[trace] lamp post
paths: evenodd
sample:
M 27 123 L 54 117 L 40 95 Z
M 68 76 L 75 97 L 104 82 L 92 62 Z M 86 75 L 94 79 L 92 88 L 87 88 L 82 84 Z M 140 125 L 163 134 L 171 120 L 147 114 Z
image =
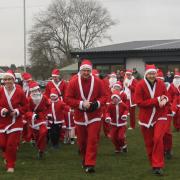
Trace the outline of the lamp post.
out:
M 25 0 L 23 0 L 23 10 L 24 16 L 23 14 L 24 21 L 23 25 L 24 23 L 24 72 L 26 72 L 26 4 Z

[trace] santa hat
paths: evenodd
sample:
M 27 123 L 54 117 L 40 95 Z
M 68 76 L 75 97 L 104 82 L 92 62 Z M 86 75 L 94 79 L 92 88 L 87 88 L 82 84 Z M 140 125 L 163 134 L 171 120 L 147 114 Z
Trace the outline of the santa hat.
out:
M 110 77 L 117 77 L 117 76 L 115 72 L 112 72 L 110 75 Z
M 80 69 L 80 70 L 85 69 L 93 70 L 92 69 L 92 64 L 90 60 L 85 59 L 81 62 Z
M 157 70 L 154 64 L 149 65 L 147 64 L 146 63 L 145 72 L 145 77 L 148 73 L 153 72 L 157 73 Z
M 57 88 L 52 88 L 51 90 L 50 97 L 53 96 L 54 96 L 58 97 L 58 93 L 56 89 Z
M 158 70 L 156 78 L 163 80 L 164 80 L 164 76 L 162 71 L 159 69 Z
M 40 89 L 39 84 L 37 82 L 33 81 L 31 82 L 30 82 L 29 86 L 29 90 L 32 91 L 39 89 Z
M 180 72 L 175 72 L 174 78 L 180 78 Z
M 126 74 L 132 74 L 134 72 L 132 70 L 128 69 L 126 70 Z
M 9 69 L 5 74 L 4 72 L 4 76 L 11 76 L 15 81 L 15 75 L 13 71 L 14 70 Z
M 116 90 L 114 90 L 111 96 L 111 100 L 112 99 L 115 97 L 116 97 L 120 100 L 121 99 L 120 96 L 120 92 Z
M 60 74 L 60 70 L 58 69 L 53 69 L 51 76 L 54 77 L 61 75 Z
M 27 73 L 28 72 L 24 72 L 22 75 L 23 80 L 25 81 L 32 80 L 32 78 L 31 74 Z
M 92 75 L 97 76 L 99 76 L 99 71 L 96 69 L 92 69 Z
M 114 89 L 116 86 L 120 87 L 121 90 L 122 88 L 122 83 L 119 81 L 117 81 L 113 86 Z

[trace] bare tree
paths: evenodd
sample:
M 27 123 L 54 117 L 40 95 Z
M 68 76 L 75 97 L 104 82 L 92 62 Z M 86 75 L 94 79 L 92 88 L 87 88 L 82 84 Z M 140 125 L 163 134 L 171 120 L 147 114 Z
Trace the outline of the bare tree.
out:
M 29 46 L 30 60 L 33 65 L 42 59 L 46 59 L 46 61 L 53 64 L 57 64 L 63 66 L 64 64 L 68 64 L 72 63 L 70 52 L 74 49 L 84 49 L 92 47 L 102 40 L 106 38 L 111 38 L 107 34 L 107 32 L 115 23 L 111 18 L 106 8 L 102 8 L 101 4 L 94 0 L 69 0 L 71 1 L 63 0 L 55 0 L 48 8 L 48 9 L 42 12 L 35 17 L 35 23 L 30 33 L 30 41 Z

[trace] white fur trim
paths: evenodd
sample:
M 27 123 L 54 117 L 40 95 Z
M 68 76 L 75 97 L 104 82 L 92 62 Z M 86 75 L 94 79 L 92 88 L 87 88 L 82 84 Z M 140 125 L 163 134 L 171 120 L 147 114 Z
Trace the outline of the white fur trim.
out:
M 100 102 L 98 101 L 97 100 L 98 106 L 99 109 L 101 106 Z
M 4 73 L 4 76 L 2 77 L 9 76 L 11 76 L 15 81 L 15 76 L 13 74 L 9 73 Z
M 119 96 L 115 94 L 114 93 L 111 97 L 112 100 L 115 96 L 116 97 L 120 100 L 120 96 Z
M 157 119 L 159 120 L 167 120 L 167 117 L 161 117 L 159 118 Z
M 79 105 L 79 109 L 82 110 L 83 110 L 83 101 L 80 101 Z
M 31 88 L 28 90 L 33 91 L 41 88 L 38 86 L 33 87 L 35 88 Z
M 153 72 L 157 73 L 157 70 L 155 69 L 149 69 L 145 71 L 145 75 L 144 75 L 145 77 L 148 73 Z
M 24 129 L 22 128 L 12 128 L 14 129 L 7 130 L 6 133 L 9 134 L 13 132 L 22 131 Z
M 16 112 L 17 113 L 17 117 L 18 117 L 20 113 L 18 109 L 14 109 Z
M 111 125 L 119 127 L 124 126 L 127 124 L 127 121 L 123 122 L 125 123 L 114 123 L 110 122 Z
M 101 121 L 101 118 L 94 118 L 88 121 L 82 122 L 74 121 L 74 123 L 78 125 L 82 125 L 86 126 L 94 122 Z
M 5 117 L 7 115 L 3 115 L 3 113 L 6 108 L 3 108 L 1 111 L 1 117 Z
M 51 74 L 52 77 L 59 77 L 60 75 L 55 74 Z
M 87 64 L 82 65 L 80 66 L 80 70 L 84 69 L 88 69 L 92 70 L 92 66 Z
M 53 96 L 58 97 L 58 95 L 53 93 L 52 94 L 51 92 L 50 97 Z

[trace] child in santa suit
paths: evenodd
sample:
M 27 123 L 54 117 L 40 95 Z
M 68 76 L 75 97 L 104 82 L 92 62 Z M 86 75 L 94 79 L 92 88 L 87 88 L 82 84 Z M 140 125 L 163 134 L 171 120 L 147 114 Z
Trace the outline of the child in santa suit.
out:
M 128 112 L 128 108 L 125 103 L 122 102 L 119 91 L 115 90 L 114 90 L 112 95 L 111 98 L 112 100 L 109 106 L 108 107 L 106 119 L 106 121 L 109 121 L 111 125 L 111 129 L 110 131 L 112 143 L 114 144 L 116 153 L 121 152 L 127 152 L 126 135 L 127 116 Z
M 33 136 L 35 139 L 36 146 L 38 150 L 38 158 L 42 160 L 43 156 L 47 143 L 47 132 L 46 119 L 47 113 L 49 106 L 49 102 L 47 98 L 41 93 L 39 85 L 38 86 L 37 82 L 31 82 L 30 85 L 30 96 L 28 100 L 29 102 L 29 110 L 27 113 L 28 120 L 33 132 Z
M 59 146 L 59 135 L 62 128 L 62 126 L 64 122 L 64 113 L 68 112 L 70 109 L 63 101 L 59 99 L 57 90 L 54 88 L 52 88 L 51 91 L 50 96 L 50 100 L 51 100 L 48 112 L 47 118 L 50 125 L 49 135 L 53 148 L 58 148 Z

